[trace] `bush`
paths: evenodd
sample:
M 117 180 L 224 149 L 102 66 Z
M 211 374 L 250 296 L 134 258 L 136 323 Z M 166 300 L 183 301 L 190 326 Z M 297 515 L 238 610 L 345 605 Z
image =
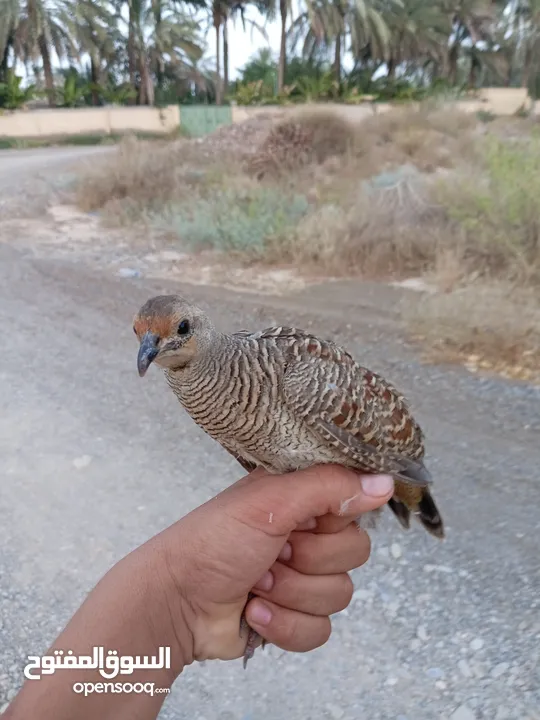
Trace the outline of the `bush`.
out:
M 465 240 L 465 259 L 469 262 L 471 269 L 481 274 L 507 278 L 527 282 L 540 282 L 540 158 L 540 139 L 534 136 L 524 141 L 510 142 L 491 137 L 486 139 L 482 156 L 482 166 L 474 171 L 440 183 L 436 190 L 436 198 Z
M 172 234 L 191 247 L 197 249 L 211 248 L 223 251 L 236 251 L 250 254 L 259 255 L 263 253 L 268 242 L 277 238 L 296 225 L 308 210 L 308 201 L 302 196 L 289 196 L 275 189 L 257 187 L 251 190 L 225 189 L 217 191 L 207 198 L 201 198 L 193 204 L 171 204 L 162 212 L 151 217 L 151 225 Z
M 100 209 L 113 202 L 128 200 L 131 207 L 140 207 L 141 211 L 149 210 L 168 201 L 174 192 L 177 184 L 178 169 L 181 165 L 181 155 L 172 143 L 151 143 L 140 141 L 132 136 L 122 140 L 116 152 L 101 161 L 94 161 L 82 175 L 78 191 L 78 204 L 85 211 Z
M 35 85 L 30 85 L 25 88 L 21 88 L 22 78 L 18 76 L 10 69 L 6 75 L 5 82 L 0 82 L 0 106 L 10 110 L 16 110 L 22 107 L 29 101 L 35 97 L 36 93 Z
M 415 175 L 404 168 L 404 173 L 385 173 L 386 177 L 395 176 L 392 187 L 376 187 L 371 183 L 363 183 L 358 189 L 354 199 L 346 210 L 338 204 L 324 204 L 301 220 L 295 232 L 287 238 L 287 246 L 281 245 L 278 254 L 303 265 L 312 265 L 322 267 L 329 273 L 350 275 L 358 273 L 372 277 L 384 277 L 422 272 L 435 265 L 439 246 L 437 215 L 430 206 L 426 188 Z

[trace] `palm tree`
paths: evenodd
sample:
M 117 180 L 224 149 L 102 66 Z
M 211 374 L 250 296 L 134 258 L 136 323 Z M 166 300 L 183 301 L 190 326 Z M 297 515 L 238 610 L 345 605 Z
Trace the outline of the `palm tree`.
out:
M 387 64 L 387 73 L 389 78 L 394 78 L 397 67 L 404 62 L 413 62 L 417 65 L 426 62 L 435 62 L 437 66 L 441 64 L 451 30 L 451 23 L 441 4 L 433 0 L 403 0 L 398 4 L 394 4 L 392 11 L 385 14 L 384 18 L 389 28 L 390 34 L 389 54 Z
M 102 0 L 79 0 L 75 2 L 71 0 L 63 0 L 59 16 L 64 26 L 77 47 L 79 58 L 86 53 L 90 59 L 90 78 L 92 90 L 92 101 L 94 105 L 99 104 L 98 84 L 101 82 L 102 64 L 104 60 L 110 62 L 115 58 L 117 45 L 121 40 L 110 6 Z
M 358 57 L 365 53 L 368 46 L 372 57 L 387 59 L 391 39 L 389 27 L 385 19 L 386 15 L 394 13 L 396 6 L 401 5 L 401 0 L 387 0 L 381 3 L 374 0 L 356 0 L 349 12 L 349 16 L 345 15 L 346 23 L 349 28 L 351 39 L 351 47 L 354 57 Z M 341 78 L 341 61 L 338 67 L 336 58 L 335 64 L 337 77 Z M 339 76 L 337 74 L 339 69 Z
M 383 5 L 375 0 L 305 0 L 305 9 L 295 21 L 292 28 L 293 35 L 303 28 L 307 28 L 304 41 L 303 54 L 311 58 L 319 46 L 333 47 L 333 71 L 336 84 L 341 84 L 343 50 L 349 40 L 353 55 L 357 58 L 363 54 L 368 46 L 373 56 L 386 56 L 390 40 L 390 34 L 381 9 L 387 10 L 400 0 L 389 0 Z
M 473 49 L 469 51 L 471 58 L 471 67 L 469 78 L 469 83 L 476 70 L 476 57 L 474 51 L 477 41 L 489 41 L 493 34 L 496 16 L 496 8 L 492 0 L 443 0 L 442 8 L 448 13 L 452 26 L 452 41 L 448 49 L 447 64 L 448 79 L 453 86 L 457 83 L 458 63 L 462 46 L 465 42 Z
M 19 0 L 0 0 L 0 82 L 6 81 L 9 68 L 9 56 L 14 44 L 14 36 L 19 17 Z
M 262 14 L 272 15 L 273 5 L 273 0 L 252 0 L 252 3 L 247 0 L 222 0 L 221 6 L 222 10 L 222 16 L 221 20 L 223 39 L 223 83 L 224 93 L 227 93 L 229 85 L 229 64 L 228 21 L 232 19 L 233 25 L 239 17 L 244 31 L 249 24 L 252 33 L 255 29 L 267 40 L 267 35 L 265 29 L 254 20 L 246 16 L 246 13 L 249 8 L 253 8 Z
M 285 76 L 287 64 L 287 43 L 288 39 L 287 26 L 287 21 L 290 16 L 292 20 L 292 0 L 271 0 L 258 9 L 267 15 L 268 19 L 273 20 L 279 11 L 280 21 L 280 45 L 277 76 L 277 87 L 278 93 L 282 93 L 285 83 Z
M 227 0 L 212 0 L 209 10 L 210 10 L 211 22 L 215 33 L 216 43 L 216 78 L 215 82 L 216 104 L 220 106 L 223 102 L 223 81 L 221 73 L 221 56 L 222 58 L 221 42 L 222 28 L 226 21 L 228 15 L 229 9 L 227 5 Z M 228 50 L 228 36 L 226 32 L 227 46 Z M 227 56 L 227 73 L 228 71 L 228 54 Z
M 54 51 L 59 59 L 76 56 L 77 50 L 69 34 L 62 24 L 58 5 L 44 0 L 24 0 L 21 6 L 19 20 L 15 32 L 13 45 L 15 54 L 26 64 L 40 57 L 42 62 L 48 101 L 50 106 L 55 106 L 55 94 L 52 64 L 52 55 Z
M 278 67 L 278 94 L 283 91 L 285 81 L 287 41 L 287 20 L 289 13 L 292 13 L 291 4 L 291 0 L 279 0 L 280 24 L 280 47 Z
M 514 65 L 522 67 L 521 80 L 522 87 L 529 87 L 533 69 L 537 66 L 540 59 L 540 0 L 515 0 L 509 4 L 508 20 L 506 30 L 511 32 Z
M 127 2 L 127 45 L 128 69 L 130 85 L 138 91 L 138 103 L 153 105 L 155 96 L 154 75 L 157 79 L 158 87 L 162 84 L 165 61 L 178 68 L 187 59 L 197 59 L 202 53 L 198 40 L 198 23 L 188 16 L 173 2 L 167 2 L 163 0 L 119 0 L 117 17 L 120 24 L 126 24 L 121 15 L 121 7 Z

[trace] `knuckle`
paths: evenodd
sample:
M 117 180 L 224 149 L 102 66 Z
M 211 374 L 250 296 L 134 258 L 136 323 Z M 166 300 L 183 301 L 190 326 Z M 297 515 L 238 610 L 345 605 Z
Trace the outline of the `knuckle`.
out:
M 294 538 L 293 545 L 292 563 L 295 568 L 301 569 L 306 572 L 308 572 L 312 569 L 314 564 L 313 559 L 313 549 L 310 542 L 311 538 L 309 535 L 298 534 L 296 538 Z

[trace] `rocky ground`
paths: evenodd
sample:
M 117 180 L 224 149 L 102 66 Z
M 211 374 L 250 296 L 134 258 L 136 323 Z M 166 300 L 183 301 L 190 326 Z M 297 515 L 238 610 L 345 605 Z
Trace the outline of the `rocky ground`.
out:
M 93 149 L 0 153 L 0 312 L 5 350 L 0 368 L 0 452 L 4 463 L 0 497 L 0 708 L 5 707 L 20 685 L 27 655 L 42 653 L 96 581 L 114 561 L 238 477 L 240 468 L 185 416 L 156 372 L 141 382 L 136 374 L 131 315 L 148 296 L 164 290 L 181 291 L 209 310 L 218 325 L 226 329 L 294 323 L 346 345 L 365 364 L 385 374 L 407 393 L 427 434 L 429 463 L 435 477 L 435 492 L 449 531 L 445 543 L 437 543 L 416 528 L 405 534 L 389 515 L 374 533 L 371 563 L 354 574 L 356 592 L 349 608 L 335 617 L 333 637 L 325 647 L 307 655 L 284 654 L 275 648 L 257 654 L 245 673 L 238 662 L 190 667 L 178 681 L 160 716 L 165 720 L 320 720 L 540 720 L 540 568 L 538 537 L 540 391 L 531 385 L 467 373 L 464 369 L 424 365 L 403 338 L 397 308 L 407 290 L 356 281 L 302 284 L 285 270 L 273 280 L 257 269 L 238 283 L 250 293 L 222 287 L 225 273 L 210 269 L 214 261 L 162 255 L 175 250 L 149 245 L 146 238 L 102 230 L 94 216 L 82 216 L 69 207 L 65 187 Z

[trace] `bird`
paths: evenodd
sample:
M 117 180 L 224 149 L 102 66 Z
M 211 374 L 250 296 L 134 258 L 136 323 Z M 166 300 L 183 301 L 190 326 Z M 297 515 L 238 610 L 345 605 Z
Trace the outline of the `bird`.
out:
M 412 514 L 432 537 L 444 538 L 444 524 L 431 492 L 432 477 L 424 462 L 425 450 L 424 432 L 411 413 L 407 399 L 382 376 L 357 363 L 351 354 L 339 345 L 298 328 L 281 326 L 255 331 L 242 330 L 231 334 L 220 332 L 202 309 L 177 294 L 151 297 L 135 315 L 133 329 L 139 341 L 137 361 L 138 374 L 143 377 L 152 363 L 162 368 L 169 386 L 191 418 L 249 472 L 261 466 L 270 474 L 283 474 L 319 464 L 338 464 L 360 472 L 390 474 L 394 479 L 394 494 L 387 504 L 403 528 L 409 529 Z M 258 645 L 258 635 L 248 627 L 244 667 Z

